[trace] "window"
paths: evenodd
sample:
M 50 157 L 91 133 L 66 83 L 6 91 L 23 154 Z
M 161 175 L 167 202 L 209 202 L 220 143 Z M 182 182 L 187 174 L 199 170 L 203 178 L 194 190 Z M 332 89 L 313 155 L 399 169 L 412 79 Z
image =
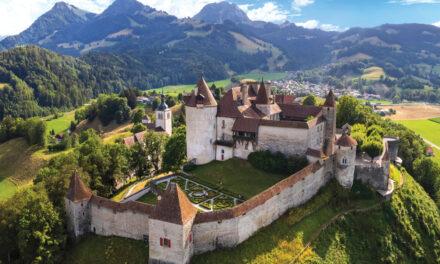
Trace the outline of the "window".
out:
M 347 158 L 344 157 L 342 160 L 342 164 L 346 165 L 348 163 Z
M 158 113 L 158 119 L 162 120 L 163 118 L 163 114 L 162 113 Z
M 221 149 L 221 153 L 224 154 L 225 153 L 224 149 Z
M 149 239 L 148 235 L 145 235 L 144 233 L 143 237 L 143 241 L 147 243 L 148 243 Z
M 167 113 L 167 119 L 170 119 L 170 113 Z
M 164 238 L 160 238 L 160 244 L 161 246 L 171 248 L 171 243 L 170 239 Z
M 225 120 L 222 120 L 222 129 L 226 128 L 225 127 Z

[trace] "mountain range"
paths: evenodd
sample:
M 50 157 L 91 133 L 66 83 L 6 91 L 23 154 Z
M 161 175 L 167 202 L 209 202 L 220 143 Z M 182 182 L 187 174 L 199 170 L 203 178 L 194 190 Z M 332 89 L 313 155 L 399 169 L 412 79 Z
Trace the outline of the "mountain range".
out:
M 179 83 L 192 83 L 202 71 L 208 79 L 221 79 L 233 74 L 257 70 L 267 71 L 300 70 L 326 66 L 336 67 L 339 74 L 357 74 L 365 68 L 373 65 L 382 67 L 389 76 L 399 78 L 408 74 L 429 81 L 437 65 L 440 65 L 440 28 L 430 25 L 418 24 L 384 25 L 372 28 L 353 28 L 343 32 L 328 32 L 317 29 L 307 29 L 288 22 L 277 24 L 251 20 L 237 5 L 226 2 L 208 4 L 192 18 L 179 19 L 162 11 L 144 5 L 134 0 L 116 0 L 101 14 L 91 13 L 62 2 L 57 3 L 52 9 L 40 17 L 27 29 L 18 35 L 8 37 L 0 42 L 0 49 L 7 49 L 26 44 L 36 45 L 66 55 L 78 56 L 91 65 L 114 71 L 129 79 L 129 84 L 142 88 L 147 88 Z

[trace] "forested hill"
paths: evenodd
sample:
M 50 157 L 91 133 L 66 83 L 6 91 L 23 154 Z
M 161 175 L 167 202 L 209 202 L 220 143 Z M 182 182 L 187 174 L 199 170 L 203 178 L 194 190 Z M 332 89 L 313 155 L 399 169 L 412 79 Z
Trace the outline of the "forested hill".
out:
M 48 114 L 50 110 L 55 108 L 62 109 L 74 107 L 84 104 L 91 98 L 100 93 L 105 93 L 118 91 L 125 86 L 124 82 L 110 71 L 101 70 L 90 65 L 80 59 L 64 56 L 33 46 L 27 46 L 13 49 L 0 53 L 0 121 L 5 116 L 9 115 L 20 117 L 27 117 L 44 114 Z

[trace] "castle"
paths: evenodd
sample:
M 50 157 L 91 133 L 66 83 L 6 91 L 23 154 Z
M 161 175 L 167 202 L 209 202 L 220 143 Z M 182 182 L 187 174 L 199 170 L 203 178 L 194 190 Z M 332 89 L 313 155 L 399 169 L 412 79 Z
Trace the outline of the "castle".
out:
M 350 136 L 349 126 L 344 126 L 341 136 L 337 136 L 336 127 L 336 104 L 334 94 L 330 91 L 322 107 L 296 105 L 290 96 L 273 96 L 263 81 L 259 84 L 254 82 L 244 83 L 229 90 L 218 104 L 202 77 L 192 93 L 184 98 L 187 127 L 187 153 L 190 160 L 197 164 L 203 164 L 215 160 L 226 160 L 234 157 L 246 159 L 251 152 L 259 150 L 279 151 L 287 155 L 306 155 L 310 163 L 307 167 L 281 181 L 250 199 L 231 208 L 218 211 L 201 212 L 196 209 L 178 185 L 172 184 L 159 196 L 157 204 L 153 205 L 132 201 L 121 203 L 97 196 L 89 190 L 77 175 L 72 176 L 65 202 L 65 206 L 68 220 L 68 230 L 71 236 L 77 238 L 89 232 L 105 236 L 113 235 L 147 241 L 149 245 L 149 263 L 189 263 L 191 256 L 220 248 L 231 248 L 243 242 L 260 229 L 270 224 L 291 208 L 304 204 L 316 194 L 330 179 L 335 178 L 343 187 L 350 188 L 356 178 L 368 184 L 386 196 L 392 191 L 392 183 L 389 179 L 389 162 L 396 160 L 398 140 L 390 138 L 384 140 L 384 152 L 373 162 L 364 162 L 356 157 L 357 142 Z

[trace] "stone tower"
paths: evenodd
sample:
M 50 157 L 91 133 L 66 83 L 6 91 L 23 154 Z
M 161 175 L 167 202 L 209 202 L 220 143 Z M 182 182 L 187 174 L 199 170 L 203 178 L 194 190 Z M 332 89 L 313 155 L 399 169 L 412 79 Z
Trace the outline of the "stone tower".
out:
M 77 173 L 71 176 L 69 188 L 65 200 L 65 204 L 66 214 L 68 222 L 68 232 L 72 237 L 77 238 L 82 235 L 88 232 L 90 228 L 89 202 L 92 196 L 91 190 L 85 186 Z
M 192 227 L 198 209 L 194 207 L 180 188 L 175 183 L 171 183 L 158 200 L 158 202 L 149 220 L 149 264 L 163 263 L 184 264 L 189 262 L 194 250 Z
M 327 156 L 331 156 L 334 152 L 334 143 L 336 135 L 336 99 L 334 94 L 331 89 L 326 97 L 325 102 L 323 106 L 323 115 L 326 120 L 326 123 L 324 135 L 324 147 L 323 151 Z
M 351 188 L 353 184 L 354 178 L 355 167 L 356 153 L 357 142 L 350 135 L 350 127 L 348 124 L 343 126 L 343 132 L 336 142 L 335 157 L 335 174 L 336 178 L 340 185 L 346 188 Z
M 165 97 L 162 93 L 161 98 L 161 103 L 155 111 L 156 119 L 155 127 L 157 128 L 161 127 L 168 135 L 172 135 L 172 113 L 170 109 L 166 103 L 165 102 Z
M 205 164 L 215 160 L 215 151 L 216 127 L 217 103 L 205 80 L 201 77 L 191 95 L 185 97 L 186 130 L 187 154 L 188 160 L 196 163 L 194 164 Z

